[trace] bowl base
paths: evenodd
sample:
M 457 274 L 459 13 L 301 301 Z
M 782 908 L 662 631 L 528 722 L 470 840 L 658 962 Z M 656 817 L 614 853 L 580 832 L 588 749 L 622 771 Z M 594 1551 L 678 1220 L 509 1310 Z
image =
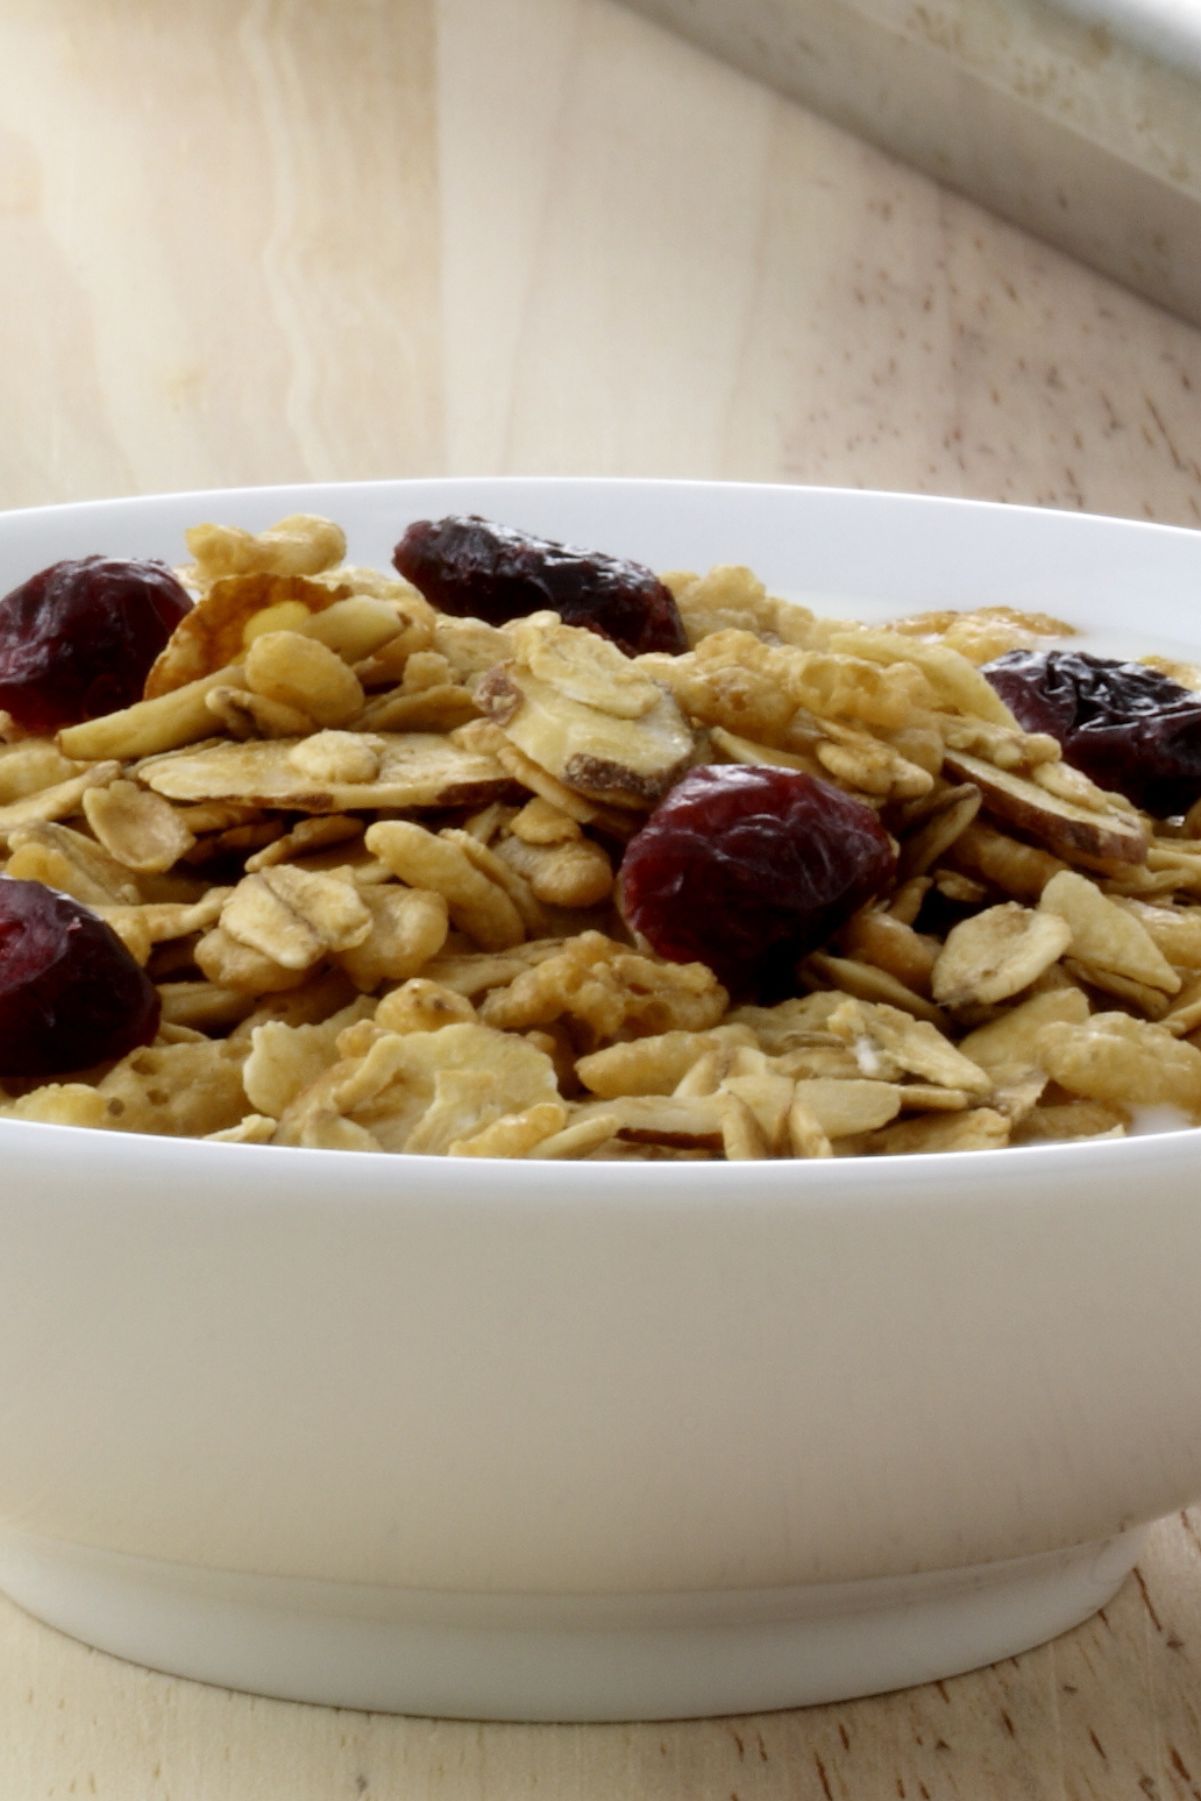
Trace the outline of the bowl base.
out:
M 13 1535 L 0 1536 L 0 1586 L 30 1614 L 91 1645 L 161 1671 L 278 1698 L 429 1716 L 536 1721 L 650 1720 L 764 1711 L 832 1702 L 948 1677 L 1030 1648 L 1082 1621 L 1108 1600 L 1135 1563 L 1145 1532 L 1140 1528 L 1115 1538 L 1022 1559 L 908 1576 L 767 1590 L 601 1595 L 467 1594 L 235 1574 Z

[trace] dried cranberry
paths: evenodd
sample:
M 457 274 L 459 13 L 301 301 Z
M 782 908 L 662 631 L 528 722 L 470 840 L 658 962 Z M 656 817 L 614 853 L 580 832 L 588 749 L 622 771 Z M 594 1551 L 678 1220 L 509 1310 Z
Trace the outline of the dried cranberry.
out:
M 695 768 L 674 788 L 627 847 L 621 870 L 621 900 L 628 921 L 664 959 L 705 962 L 735 994 L 786 992 L 794 986 L 794 965 L 888 882 L 896 865 L 892 846 L 874 811 L 836 788 L 806 774 L 769 766 L 726 765 Z
M 1201 698 L 1151 668 L 1073 651 L 1017 651 L 1009 652 L 984 666 L 983 672 L 1025 729 L 1049 733 L 1060 742 L 1065 760 L 1103 788 L 1119 792 L 1151 814 L 1166 817 L 1186 812 L 1201 795 Z
M 451 516 L 438 521 L 420 521 L 410 525 L 394 552 L 394 566 L 438 609 L 457 616 L 475 616 L 496 626 L 546 608 L 558 612 L 566 624 L 593 629 L 632 656 L 648 651 L 683 652 L 689 647 L 673 595 L 651 570 L 637 563 L 560 544 L 474 516 Z
M 42 734 L 123 708 L 141 697 L 145 675 L 192 602 L 165 565 L 91 557 L 55 564 L 34 575 L 0 601 L 0 703 L 25 730 Z
M 0 878 L 0 1077 L 60 1076 L 112 1059 L 154 1039 L 161 1006 L 155 988 L 111 928 L 80 903 L 35 881 Z

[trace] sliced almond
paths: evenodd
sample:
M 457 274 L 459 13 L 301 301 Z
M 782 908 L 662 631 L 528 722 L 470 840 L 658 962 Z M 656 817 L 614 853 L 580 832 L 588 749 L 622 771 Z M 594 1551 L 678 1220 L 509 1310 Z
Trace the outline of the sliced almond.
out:
M 300 772 L 289 753 L 304 740 L 287 739 L 223 744 L 148 760 L 139 769 L 140 780 L 167 799 L 186 801 L 232 800 L 245 804 L 311 813 L 390 808 L 481 805 L 504 795 L 510 779 L 492 758 L 462 749 L 444 735 L 423 733 L 373 735 L 372 744 L 379 754 L 379 774 L 370 782 L 318 782 Z
M 1055 796 L 1036 783 L 1020 775 L 1004 771 L 978 757 L 957 751 L 947 753 L 944 766 L 948 773 L 979 788 L 988 812 L 1028 833 L 1067 858 L 1102 865 L 1142 864 L 1150 842 L 1148 827 L 1135 816 L 1122 812 L 1094 812 Z
M 496 666 L 480 682 L 475 692 L 479 705 L 521 751 L 568 786 L 599 802 L 626 807 L 648 806 L 660 797 L 685 767 L 693 751 L 693 736 L 675 700 L 663 690 L 646 714 L 634 719 L 610 713 L 568 695 L 514 662 Z

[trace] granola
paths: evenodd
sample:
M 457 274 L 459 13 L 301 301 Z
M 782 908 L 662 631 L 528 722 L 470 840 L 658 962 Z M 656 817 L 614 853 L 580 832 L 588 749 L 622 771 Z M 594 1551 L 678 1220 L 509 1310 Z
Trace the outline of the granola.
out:
M 158 991 L 158 1037 L 101 1065 L 0 1079 L 0 1117 L 249 1143 L 474 1157 L 744 1161 L 927 1153 L 1124 1135 L 1150 1107 L 1201 1125 L 1201 810 L 1159 820 L 1068 766 L 1054 737 L 1023 729 L 980 668 L 997 653 L 1071 637 L 1063 622 L 1006 608 L 921 615 L 885 628 L 823 618 L 775 598 L 742 567 L 663 577 L 678 605 L 685 649 L 628 655 L 610 640 L 544 609 L 500 625 L 440 613 L 404 579 L 345 563 L 345 536 L 332 521 L 296 516 L 256 534 L 208 523 L 187 533 L 193 563 L 177 572 L 194 597 L 132 704 L 41 737 L 0 714 L 0 876 L 46 885 L 98 915 Z M 895 853 L 888 881 L 793 960 L 790 993 L 733 993 L 705 962 L 659 957 L 622 917 L 624 848 L 680 779 L 701 765 L 754 767 L 829 784 L 873 813 Z

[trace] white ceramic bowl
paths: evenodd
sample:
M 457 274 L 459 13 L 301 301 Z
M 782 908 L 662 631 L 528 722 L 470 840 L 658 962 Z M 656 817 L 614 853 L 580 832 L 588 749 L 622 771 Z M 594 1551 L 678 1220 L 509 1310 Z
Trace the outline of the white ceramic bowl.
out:
M 1102 1605 L 1133 1563 L 1142 1524 L 1201 1493 L 1201 1203 L 1198 1134 L 935 1157 L 732 1166 L 518 1166 L 191 1143 L 0 1121 L 0 1585 L 33 1613 L 92 1643 L 165 1669 L 261 1692 L 366 1707 L 473 1716 L 592 1719 L 726 1712 L 828 1700 L 950 1674 L 1042 1641 Z M 356 557 L 382 561 L 410 518 L 467 509 L 675 567 L 745 560 L 779 590 L 877 610 L 993 600 L 1051 609 L 1147 648 L 1200 641 L 1201 537 L 1139 524 L 865 493 L 638 483 L 474 481 L 222 493 L 63 508 L 0 518 L 0 592 L 52 558 L 95 551 L 177 557 L 184 525 L 209 516 L 259 527 L 298 507 L 342 519 Z

